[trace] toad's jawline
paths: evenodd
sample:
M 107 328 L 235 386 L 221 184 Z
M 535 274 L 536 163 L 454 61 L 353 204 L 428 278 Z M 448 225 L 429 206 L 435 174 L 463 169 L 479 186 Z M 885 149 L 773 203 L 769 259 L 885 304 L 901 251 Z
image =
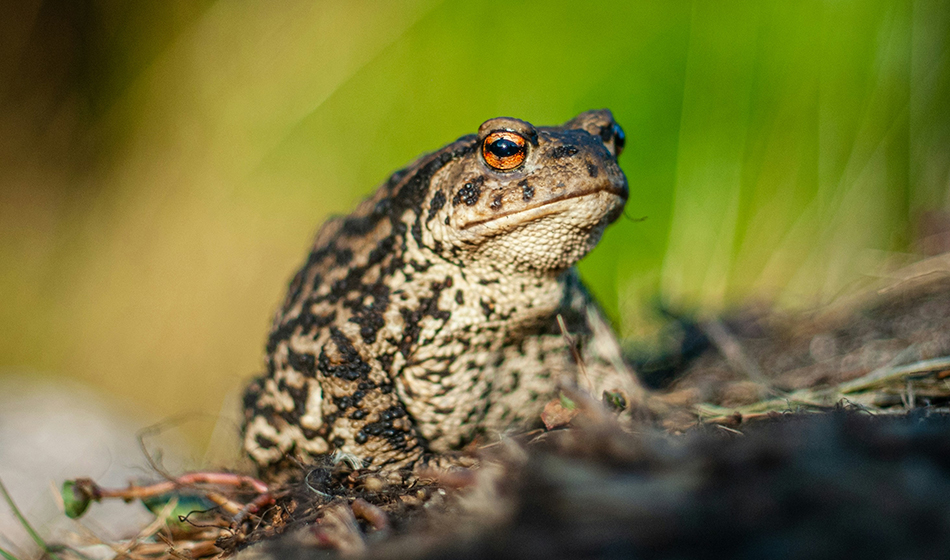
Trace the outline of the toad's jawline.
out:
M 610 188 L 601 188 L 599 189 L 584 191 L 563 195 L 546 201 L 542 204 L 528 208 L 511 211 L 480 220 L 471 222 L 461 225 L 459 229 L 464 230 L 481 225 L 487 224 L 520 214 L 535 211 L 557 203 L 576 198 L 580 198 L 601 193 L 608 193 L 627 201 L 627 193 Z

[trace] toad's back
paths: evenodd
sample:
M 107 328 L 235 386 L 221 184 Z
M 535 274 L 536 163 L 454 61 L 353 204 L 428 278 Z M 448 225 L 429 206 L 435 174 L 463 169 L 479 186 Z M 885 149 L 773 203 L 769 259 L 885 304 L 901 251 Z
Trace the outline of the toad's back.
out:
M 605 391 L 630 395 L 638 388 L 628 373 L 606 366 L 605 348 L 617 347 L 572 268 L 596 243 L 607 225 L 620 215 L 629 190 L 615 158 L 623 146 L 623 133 L 608 111 L 587 111 L 559 127 L 536 127 L 511 117 L 488 120 L 478 131 L 420 159 L 397 173 L 350 216 L 325 223 L 303 268 L 296 275 L 272 328 L 267 347 L 267 374 L 253 381 L 245 394 L 245 449 L 264 470 L 285 469 L 290 458 L 306 461 L 336 449 L 356 455 L 370 468 L 396 469 L 415 466 L 427 451 L 441 452 L 464 445 L 477 435 L 530 423 L 556 391 L 556 384 L 565 374 L 599 397 Z M 562 313 L 571 332 L 580 336 L 588 371 L 580 378 L 555 319 Z

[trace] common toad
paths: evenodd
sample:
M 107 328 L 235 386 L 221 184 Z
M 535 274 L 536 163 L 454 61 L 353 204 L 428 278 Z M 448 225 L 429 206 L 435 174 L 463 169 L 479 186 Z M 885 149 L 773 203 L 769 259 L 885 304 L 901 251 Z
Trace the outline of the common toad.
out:
M 477 131 L 419 159 L 396 173 L 348 217 L 331 219 L 320 229 L 307 261 L 291 282 L 288 295 L 275 318 L 266 349 L 266 374 L 252 381 L 245 395 L 245 449 L 265 472 L 337 450 L 357 456 L 368 469 L 405 469 L 423 464 L 431 456 L 461 447 L 479 436 L 535 423 L 544 404 L 557 395 L 558 384 L 566 378 L 600 398 L 605 392 L 622 405 L 640 390 L 637 381 L 618 362 L 617 344 L 572 266 L 596 245 L 606 227 L 622 213 L 629 187 L 616 159 L 624 145 L 624 134 L 608 110 L 588 111 L 558 127 L 538 127 L 510 117 L 488 119 Z M 580 369 L 556 318 L 560 313 L 585 365 Z

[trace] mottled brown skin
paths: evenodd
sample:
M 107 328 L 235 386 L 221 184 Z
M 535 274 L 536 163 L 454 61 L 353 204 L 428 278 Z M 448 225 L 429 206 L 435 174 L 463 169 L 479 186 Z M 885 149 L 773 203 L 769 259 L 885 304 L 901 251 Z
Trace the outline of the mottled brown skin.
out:
M 265 473 L 336 450 L 356 455 L 368 469 L 395 470 L 419 466 L 433 455 L 461 447 L 476 437 L 536 423 L 541 407 L 556 394 L 558 382 L 575 382 L 599 398 L 606 391 L 629 398 L 639 390 L 634 378 L 618 364 L 616 343 L 572 267 L 597 243 L 606 226 L 621 214 L 629 189 L 616 160 L 624 135 L 608 110 L 586 112 L 558 127 L 537 127 L 513 118 L 496 118 L 483 123 L 477 134 L 464 137 L 398 171 L 349 217 L 332 219 L 321 228 L 307 261 L 294 278 L 268 339 L 266 374 L 252 382 L 245 395 L 245 448 Z M 512 131 L 525 140 L 524 161 L 512 169 L 498 170 L 488 164 L 483 141 L 494 131 Z M 577 336 L 586 369 L 580 372 L 555 319 L 562 314 L 569 332 Z

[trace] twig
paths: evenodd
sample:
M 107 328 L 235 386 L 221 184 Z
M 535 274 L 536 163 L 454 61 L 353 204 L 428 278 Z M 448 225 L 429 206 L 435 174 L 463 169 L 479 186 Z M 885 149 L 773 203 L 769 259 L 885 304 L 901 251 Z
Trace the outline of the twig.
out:
M 113 489 L 103 488 L 90 479 L 82 478 L 66 482 L 63 487 L 64 499 L 66 492 L 71 492 L 71 505 L 66 508 L 68 516 L 75 518 L 81 516 L 92 501 L 97 502 L 104 498 L 118 498 L 127 501 L 159 496 L 183 487 L 199 484 L 211 484 L 238 487 L 249 487 L 259 494 L 255 499 L 243 506 L 216 492 L 206 491 L 205 496 L 233 515 L 229 528 L 235 529 L 249 516 L 257 513 L 264 507 L 274 502 L 274 498 L 266 484 L 252 477 L 228 473 L 204 472 L 196 472 L 183 475 L 175 479 L 145 486 L 131 486 L 121 489 Z
M 178 550 L 174 542 L 164 534 L 159 533 L 156 536 L 167 546 L 166 553 L 180 560 L 193 560 L 193 557 Z
M 720 424 L 716 427 L 722 430 L 735 435 L 743 436 L 745 435 L 743 432 Z
M 736 412 L 744 418 L 750 419 L 774 412 L 800 407 L 816 410 L 825 409 L 841 401 L 846 400 L 876 413 L 885 412 L 880 406 L 887 406 L 886 402 L 881 400 L 881 392 L 872 392 L 889 386 L 902 394 L 903 409 L 911 408 L 916 403 L 917 387 L 914 383 L 926 382 L 927 378 L 913 379 L 915 375 L 924 374 L 950 370 L 950 356 L 928 359 L 901 366 L 888 365 L 877 369 L 859 378 L 826 389 L 804 389 L 792 392 L 784 399 L 771 399 L 732 409 L 706 403 L 697 405 L 694 409 L 699 417 L 711 422 L 732 418 Z M 898 362 L 906 351 L 896 357 L 891 363 Z M 940 394 L 950 394 L 950 391 L 941 391 Z
M 234 528 L 238 527 L 248 516 L 257 514 L 264 508 L 274 502 L 274 496 L 268 492 L 269 493 L 263 493 L 253 500 L 245 505 L 232 519 L 231 526 Z
M 902 398 L 904 402 L 905 407 L 911 409 L 916 408 L 916 397 L 913 384 L 911 380 L 908 376 L 905 380 L 905 384 L 906 390 L 905 389 L 906 400 Z
M 941 357 L 932 359 L 919 361 L 902 366 L 886 366 L 873 371 L 857 379 L 839 385 L 841 392 L 846 393 L 857 392 L 870 389 L 895 378 L 921 373 L 926 373 L 950 369 L 950 357 Z
M 146 539 L 158 533 L 166 524 L 166 520 L 174 510 L 178 502 L 177 498 L 172 498 L 162 509 L 159 515 L 150 523 L 131 539 L 122 548 L 110 547 L 117 552 L 117 556 L 121 556 L 127 554 L 141 542 Z
M 556 319 L 562 334 L 570 349 L 575 361 L 577 364 L 581 374 L 587 382 L 589 386 L 593 386 L 587 373 L 584 361 L 577 347 L 575 338 L 569 333 L 563 315 L 559 313 L 556 317 Z
M 86 478 L 76 479 L 76 487 L 87 492 L 91 499 L 98 501 L 103 498 L 119 498 L 127 501 L 156 496 L 167 493 L 184 486 L 190 486 L 201 483 L 240 487 L 245 485 L 260 494 L 269 493 L 269 487 L 261 481 L 252 477 L 228 473 L 202 472 L 195 472 L 182 475 L 172 480 L 144 486 L 131 486 L 121 489 L 113 489 L 103 488 L 90 479 Z

